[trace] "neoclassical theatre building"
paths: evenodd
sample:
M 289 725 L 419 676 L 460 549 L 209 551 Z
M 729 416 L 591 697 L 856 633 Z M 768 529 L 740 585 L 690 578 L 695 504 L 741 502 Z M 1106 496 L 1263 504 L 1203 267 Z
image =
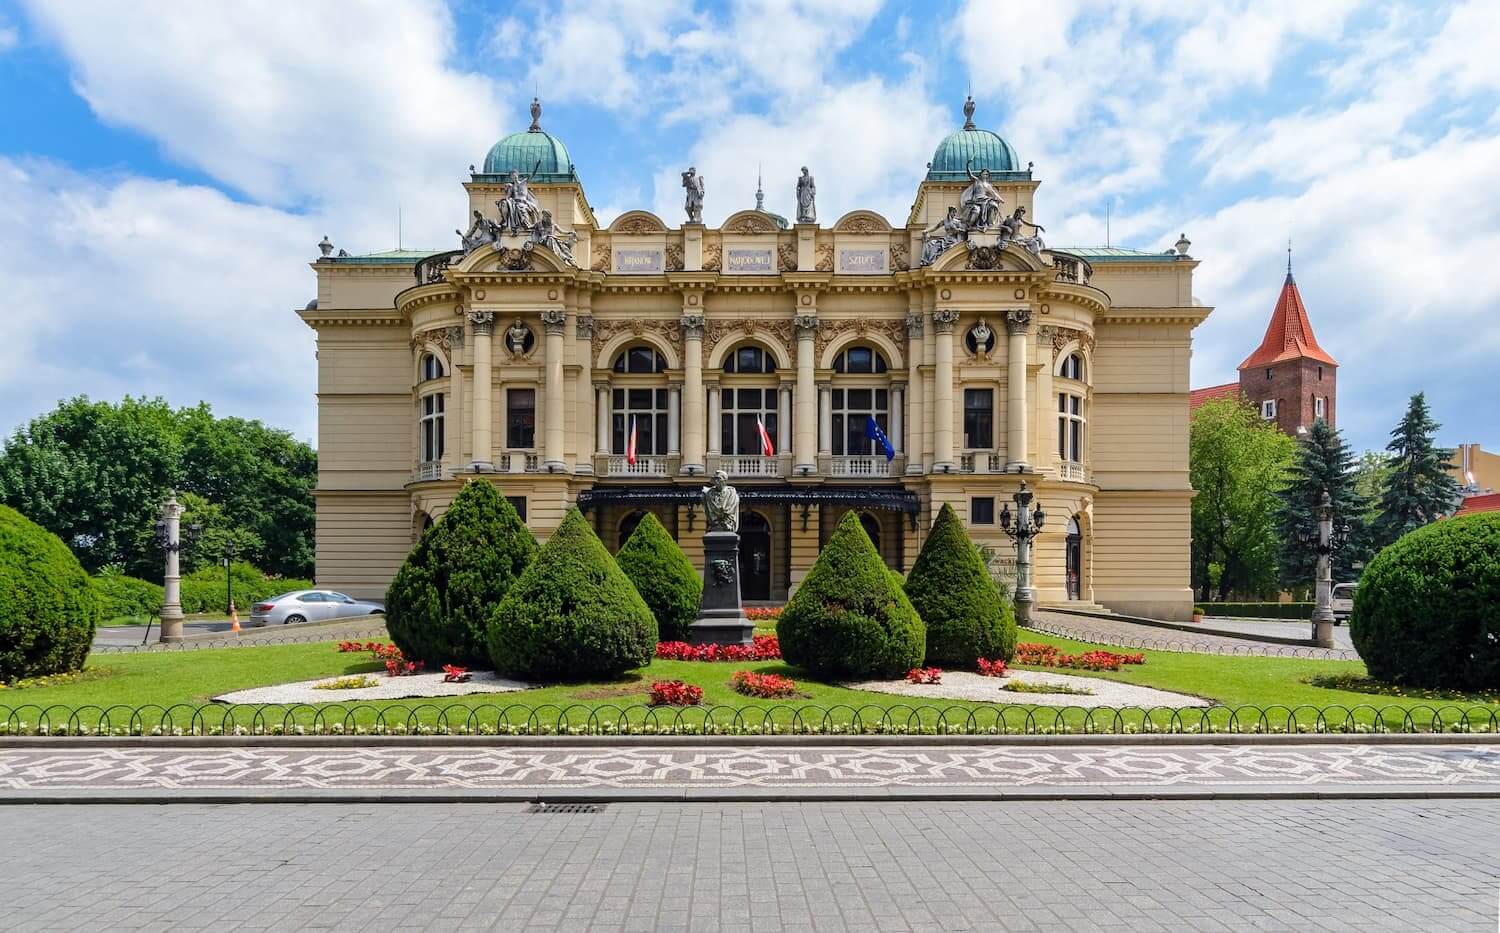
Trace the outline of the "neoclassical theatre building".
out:
M 531 128 L 502 138 L 464 184 L 470 205 L 459 249 L 348 255 L 323 241 L 316 298 L 299 315 L 318 333 L 319 477 L 317 492 L 318 582 L 364 596 L 380 596 L 422 529 L 441 515 L 462 484 L 476 478 L 496 484 L 542 539 L 578 504 L 610 548 L 617 548 L 647 511 L 656 514 L 694 561 L 702 560 L 700 487 L 723 469 L 741 493 L 741 579 L 746 601 L 782 601 L 794 590 L 843 513 L 855 509 L 890 567 L 908 571 L 941 504 L 952 504 L 979 543 L 992 545 L 996 574 L 1014 573 L 1014 553 L 1000 516 L 1024 480 L 1048 516 L 1036 546 L 1034 582 L 1041 606 L 1069 603 L 1172 618 L 1189 614 L 1188 390 L 1192 330 L 1209 312 L 1192 298 L 1193 261 L 1184 237 L 1173 251 L 1049 247 L 1030 220 L 1039 181 L 1001 136 L 975 126 L 969 100 L 964 125 L 940 141 L 900 225 L 864 209 L 821 223 L 812 173 L 797 179 L 797 219 L 792 222 L 757 206 L 732 213 L 716 228 L 701 222 L 706 185 L 694 171 L 683 172 L 684 223 L 633 210 L 601 225 L 564 143 L 542 129 L 535 101 Z

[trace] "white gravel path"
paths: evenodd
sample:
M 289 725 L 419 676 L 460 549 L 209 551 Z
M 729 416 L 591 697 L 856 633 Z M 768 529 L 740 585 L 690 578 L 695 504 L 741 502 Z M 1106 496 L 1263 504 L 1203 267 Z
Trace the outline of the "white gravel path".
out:
M 905 680 L 873 681 L 845 684 L 850 688 L 918 698 L 967 700 L 1048 706 L 1097 707 L 1164 707 L 1177 708 L 1209 706 L 1211 702 L 1203 698 L 1110 680 L 1045 672 L 1015 670 L 1000 678 L 986 677 L 973 672 L 945 671 L 939 684 L 913 684 Z M 1001 689 L 1001 685 L 1013 682 L 1065 686 L 1090 690 L 1089 695 L 1013 692 Z
M 490 671 L 475 671 L 467 683 L 444 683 L 444 673 L 440 672 L 391 677 L 380 672 L 365 675 L 378 682 L 375 686 L 353 689 L 315 689 L 314 685 L 337 679 L 340 675 L 299 682 L 235 691 L 214 697 L 215 701 L 238 704 L 277 704 L 346 702 L 350 701 L 457 696 L 480 693 L 513 692 L 532 688 L 533 684 L 502 678 Z

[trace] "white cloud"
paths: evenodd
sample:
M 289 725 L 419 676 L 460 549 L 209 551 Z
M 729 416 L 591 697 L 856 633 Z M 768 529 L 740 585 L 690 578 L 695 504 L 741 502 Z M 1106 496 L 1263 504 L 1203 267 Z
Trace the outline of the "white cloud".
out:
M 7 25 L 2 18 L 0 21 L 0 53 L 8 51 L 16 46 L 19 42 L 19 32 L 15 27 Z

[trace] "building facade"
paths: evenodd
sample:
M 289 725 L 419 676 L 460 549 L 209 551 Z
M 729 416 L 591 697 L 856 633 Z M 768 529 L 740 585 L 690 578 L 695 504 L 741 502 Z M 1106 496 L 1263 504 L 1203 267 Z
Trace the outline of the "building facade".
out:
M 440 517 L 462 483 L 478 478 L 496 484 L 543 539 L 573 504 L 582 507 L 608 547 L 617 548 L 646 511 L 655 513 L 697 564 L 702 560 L 699 488 L 721 469 L 741 491 L 741 577 L 747 602 L 787 599 L 844 513 L 855 509 L 890 567 L 909 569 L 941 504 L 955 507 L 978 543 L 991 546 L 997 574 L 1013 573 L 1013 550 L 999 516 L 1023 480 L 1049 516 L 1035 547 L 1035 582 L 1039 603 L 1094 605 L 1170 618 L 1189 614 L 1188 398 L 1191 331 L 1209 312 L 1192 300 L 1193 261 L 1184 238 L 1174 252 L 1049 248 L 1029 221 L 1039 183 L 1004 140 L 971 121 L 941 141 L 902 226 L 862 209 L 821 225 L 811 173 L 797 180 L 797 222 L 754 208 L 735 212 L 716 228 L 700 222 L 705 188 L 695 172 L 683 172 L 686 221 L 675 226 L 644 210 L 599 223 L 564 144 L 541 129 L 536 102 L 531 129 L 502 138 L 466 183 L 470 222 L 459 249 L 347 256 L 322 243 L 317 298 L 299 314 L 318 333 L 319 481 L 317 492 L 318 582 L 364 596 L 380 596 L 425 525 Z

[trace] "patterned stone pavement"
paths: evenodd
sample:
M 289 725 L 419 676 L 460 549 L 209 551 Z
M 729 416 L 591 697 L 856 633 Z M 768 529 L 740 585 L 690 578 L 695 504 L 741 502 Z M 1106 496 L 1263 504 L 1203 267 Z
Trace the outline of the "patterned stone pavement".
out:
M 782 803 L 609 803 L 599 813 L 529 812 L 524 804 L 367 804 L 0 807 L 0 876 L 6 880 L 2 927 L 15 931 L 151 929 L 628 931 L 1028 931 L 1495 930 L 1500 866 L 1500 809 L 1491 801 L 1089 801 Z
M 1340 744 L 1194 744 L 815 746 L 356 746 L 88 747 L 64 742 L 54 745 L 0 748 L 0 799 L 189 799 L 196 793 L 236 799 L 265 799 L 300 791 L 305 797 L 388 797 L 394 799 L 505 799 L 658 796 L 699 799 L 776 796 L 794 799 L 836 796 L 991 796 L 1047 791 L 1083 796 L 1113 793 L 1399 792 L 1500 793 L 1500 745 Z
M 1309 646 L 1289 645 L 1215 634 L 1205 631 L 1183 631 L 1136 623 L 1123 619 L 1039 610 L 1034 615 L 1031 629 L 1096 644 L 1198 653 L 1301 658 L 1328 660 L 1357 660 L 1359 655 L 1351 648 L 1324 649 Z

